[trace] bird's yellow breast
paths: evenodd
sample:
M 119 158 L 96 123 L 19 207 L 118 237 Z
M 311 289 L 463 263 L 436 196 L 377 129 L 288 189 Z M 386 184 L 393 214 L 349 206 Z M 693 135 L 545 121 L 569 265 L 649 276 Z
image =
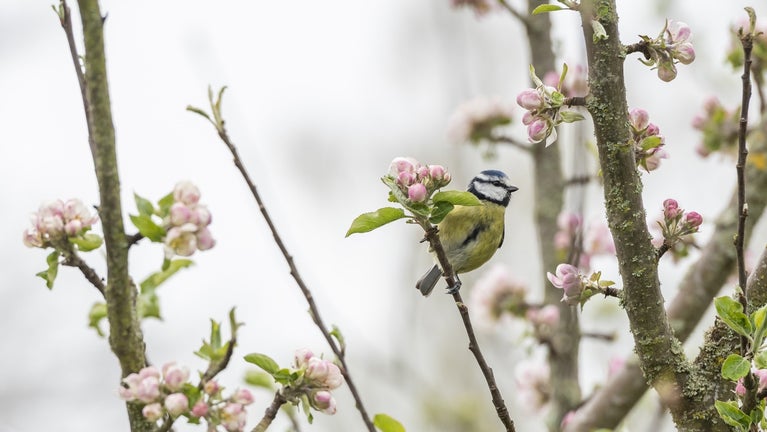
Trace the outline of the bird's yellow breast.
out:
M 443 220 L 438 226 L 440 239 L 448 257 L 456 273 L 464 273 L 474 270 L 490 259 L 501 244 L 504 234 L 504 221 L 505 207 L 489 202 L 484 202 L 479 206 L 456 206 Z

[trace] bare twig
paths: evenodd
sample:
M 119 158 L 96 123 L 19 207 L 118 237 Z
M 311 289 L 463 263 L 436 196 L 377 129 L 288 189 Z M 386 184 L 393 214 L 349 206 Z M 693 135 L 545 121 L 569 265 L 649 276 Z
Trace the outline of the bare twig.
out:
M 63 265 L 74 267 L 78 268 L 89 282 L 104 296 L 106 288 L 103 281 L 103 278 L 98 275 L 95 270 L 88 265 L 73 249 L 69 248 L 61 249 L 64 257 Z
M 452 291 L 453 298 L 460 314 L 469 339 L 469 348 L 476 360 L 488 385 L 496 412 L 507 432 L 515 431 L 514 423 L 511 417 L 496 383 L 492 370 L 487 363 L 482 353 L 475 335 L 469 314 L 468 308 L 465 304 L 459 292 L 456 288 L 460 286 L 451 264 L 440 241 L 437 228 L 426 222 L 421 222 L 426 238 L 438 259 L 444 277 Z
M 744 61 L 742 78 L 742 91 L 741 110 L 738 135 L 738 159 L 736 164 L 737 180 L 737 198 L 738 226 L 735 238 L 739 287 L 740 287 L 738 299 L 742 306 L 744 311 L 748 311 L 747 278 L 744 257 L 745 227 L 748 214 L 748 206 L 746 200 L 745 167 L 748 154 L 746 143 L 749 105 L 751 94 L 751 53 L 753 46 L 753 28 L 747 32 L 739 31 L 739 37 L 742 45 L 744 56 Z M 743 399 L 743 412 L 750 413 L 756 405 L 756 384 L 753 374 L 749 373 L 744 378 L 744 385 L 747 391 Z M 741 336 L 741 355 L 746 356 L 749 351 L 749 339 L 745 336 Z
M 526 27 L 530 25 L 529 18 L 528 16 L 524 15 L 519 11 L 514 8 L 505 0 L 498 0 L 498 3 L 505 9 L 514 17 L 519 20 L 522 25 Z
M 528 144 L 517 140 L 511 137 L 506 136 L 502 135 L 492 135 L 488 137 L 488 140 L 494 143 L 498 143 L 507 144 L 519 149 L 527 152 L 531 152 L 532 150 L 531 146 Z
M 131 247 L 136 244 L 145 237 L 139 232 L 136 233 L 131 235 L 127 235 L 127 239 L 128 247 Z
M 275 418 L 280 408 L 286 401 L 286 400 L 280 391 L 276 391 L 272 404 L 266 409 L 264 416 L 256 426 L 252 430 L 252 432 L 265 432 Z
M 234 164 L 240 172 L 259 208 L 273 236 L 275 242 L 289 266 L 290 272 L 305 298 L 309 306 L 311 318 L 319 329 L 341 364 L 341 371 L 350 390 L 355 400 L 356 406 L 369 432 L 375 432 L 375 428 L 367 412 L 354 382 L 348 369 L 343 348 L 337 344 L 321 317 L 319 309 L 314 300 L 312 293 L 301 277 L 292 257 L 288 251 L 276 228 L 276 227 L 243 163 L 235 146 L 228 135 L 221 114 L 220 107 L 221 97 L 225 87 L 219 91 L 218 98 L 215 102 L 212 94 L 209 90 L 209 95 L 213 117 L 213 120 L 204 112 L 196 108 L 188 107 L 187 109 L 205 117 L 216 127 L 219 137 L 232 154 Z
M 638 52 L 642 53 L 646 60 L 648 60 L 651 58 L 651 54 L 648 47 L 650 47 L 646 41 L 641 41 L 636 43 L 629 45 L 625 47 L 626 53 L 627 54 Z

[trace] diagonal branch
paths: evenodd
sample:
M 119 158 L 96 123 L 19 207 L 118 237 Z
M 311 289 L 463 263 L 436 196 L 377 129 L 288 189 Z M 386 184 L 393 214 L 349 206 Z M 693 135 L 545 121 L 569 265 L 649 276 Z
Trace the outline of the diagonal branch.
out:
M 258 206 L 260 211 L 270 230 L 276 243 L 288 265 L 292 276 L 308 303 L 312 320 L 319 329 L 341 364 L 341 371 L 354 398 L 358 410 L 369 432 L 375 432 L 375 429 L 352 378 L 346 362 L 344 349 L 336 342 L 322 319 L 312 293 L 301 277 L 292 257 L 280 236 L 270 215 L 244 165 L 235 146 L 231 140 L 225 128 L 220 109 L 221 97 L 225 87 L 219 91 L 218 99 L 214 102 L 212 95 L 209 91 L 213 120 L 204 112 L 196 108 L 188 107 L 187 109 L 206 117 L 216 128 L 220 138 L 232 154 L 233 162 L 241 174 Z
M 492 370 L 487 363 L 482 353 L 475 335 L 467 307 L 463 301 L 459 291 L 455 288 L 460 286 L 451 264 L 440 241 L 437 228 L 426 221 L 418 220 L 425 232 L 425 236 L 438 259 L 444 277 L 449 286 L 453 288 L 452 294 L 460 314 L 469 339 L 469 348 L 476 360 L 488 385 L 496 412 L 507 432 L 515 432 L 515 427 L 496 382 Z

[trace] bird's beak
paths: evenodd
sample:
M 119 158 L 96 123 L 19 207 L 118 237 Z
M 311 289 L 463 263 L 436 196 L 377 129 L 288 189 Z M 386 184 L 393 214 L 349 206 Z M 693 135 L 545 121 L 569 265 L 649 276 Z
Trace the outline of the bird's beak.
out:
M 509 186 L 508 190 L 510 194 L 511 193 L 512 193 L 518 190 L 518 187 L 514 186 Z

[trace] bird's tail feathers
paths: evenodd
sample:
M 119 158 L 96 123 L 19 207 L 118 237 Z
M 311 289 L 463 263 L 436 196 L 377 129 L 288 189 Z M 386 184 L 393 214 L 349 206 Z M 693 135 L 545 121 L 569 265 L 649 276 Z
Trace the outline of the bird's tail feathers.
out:
M 421 292 L 423 296 L 429 296 L 440 279 L 442 275 L 440 268 L 436 265 L 435 265 L 420 278 L 416 284 L 416 288 Z

